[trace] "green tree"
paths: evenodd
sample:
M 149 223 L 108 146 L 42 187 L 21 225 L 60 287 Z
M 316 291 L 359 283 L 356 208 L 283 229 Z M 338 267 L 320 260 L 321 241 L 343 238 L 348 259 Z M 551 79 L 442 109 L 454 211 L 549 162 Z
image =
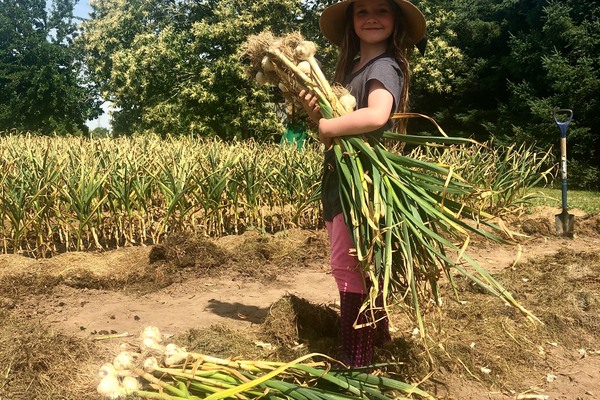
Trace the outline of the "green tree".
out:
M 249 35 L 267 29 L 279 32 L 296 28 L 302 12 L 299 0 L 249 2 L 238 0 L 212 0 L 200 2 L 188 0 L 105 0 L 92 2 L 91 20 L 85 23 L 82 39 L 90 72 L 101 89 L 104 98 L 113 102 L 116 110 L 113 115 L 113 133 L 118 134 L 151 131 L 162 135 L 181 134 L 215 135 L 225 138 L 242 138 L 262 136 L 280 130 L 272 102 L 276 99 L 272 90 L 259 87 L 244 75 L 244 62 L 240 58 L 240 46 Z
M 104 138 L 111 137 L 111 134 L 109 129 L 105 127 L 96 127 L 89 132 L 89 136 L 93 138 Z
M 494 0 L 423 0 L 418 2 L 428 21 L 428 47 L 425 57 L 421 60 L 416 60 L 413 96 L 415 110 L 434 116 L 443 127 L 454 134 L 473 136 L 479 139 L 485 139 L 491 134 L 486 127 L 490 121 L 497 122 L 497 104 L 507 99 L 506 72 L 502 70 L 502 60 L 508 53 L 508 34 L 506 27 L 505 9 L 510 2 L 498 2 Z M 439 66 L 432 69 L 426 66 Z
M 2 0 L 0 4 L 0 130 L 14 129 L 38 132 L 44 134 L 57 133 L 61 134 L 87 132 L 85 121 L 99 115 L 100 109 L 94 90 L 84 79 L 84 67 L 73 43 L 78 31 L 73 14 L 74 0 L 54 0 L 50 11 L 46 11 L 46 2 L 42 0 Z
M 515 120 L 515 126 L 502 132 L 508 140 L 538 142 L 547 145 L 554 144 L 558 154 L 559 130 L 550 117 L 554 108 L 568 108 L 573 110 L 574 119 L 567 133 L 567 137 L 570 181 L 576 186 L 583 188 L 597 188 L 600 184 L 600 101 L 600 6 L 596 1 L 552 0 L 535 10 L 540 16 L 536 21 L 531 17 L 529 27 L 510 36 L 509 42 L 510 58 L 519 61 L 508 80 L 509 98 L 500 108 L 500 121 Z
M 423 0 L 414 2 L 425 15 L 427 22 L 427 43 L 424 56 L 415 51 L 411 60 L 412 73 L 411 84 L 411 110 L 432 116 L 446 129 L 450 131 L 454 130 L 459 126 L 456 122 L 457 110 L 461 108 L 456 103 L 455 97 L 460 98 L 458 92 L 462 87 L 468 72 L 469 63 L 463 49 L 457 46 L 458 31 L 454 22 L 459 18 L 460 13 L 448 6 L 447 2 L 438 0 Z M 430 130 L 431 124 L 417 120 L 410 123 L 411 130 L 422 128 Z
M 570 174 L 578 186 L 587 187 L 600 184 L 600 141 L 599 130 L 598 97 L 600 81 L 600 25 L 599 21 L 600 5 L 593 1 L 501 0 L 420 0 L 419 4 L 426 14 L 431 45 L 424 59 L 417 61 L 415 68 L 414 109 L 434 116 L 451 133 L 472 136 L 483 141 L 494 136 L 499 144 L 530 142 L 546 149 L 559 144 L 559 131 L 552 119 L 552 111 L 556 108 L 572 108 L 576 117 L 568 132 L 569 159 L 575 167 L 585 164 L 585 171 L 580 168 L 572 168 Z M 442 72 L 441 77 L 427 67 L 432 65 L 450 66 L 438 70 Z M 445 46 L 438 46 L 435 42 L 442 42 Z

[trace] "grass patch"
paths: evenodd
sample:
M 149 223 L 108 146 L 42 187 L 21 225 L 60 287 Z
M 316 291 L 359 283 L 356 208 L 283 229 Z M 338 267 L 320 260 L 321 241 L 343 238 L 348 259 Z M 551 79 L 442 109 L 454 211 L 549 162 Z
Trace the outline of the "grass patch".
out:
M 589 213 L 600 213 L 600 192 L 594 191 L 568 190 L 567 193 L 567 205 L 568 209 L 573 209 L 575 208 L 583 210 Z M 531 206 L 544 206 L 555 207 L 558 209 L 562 209 L 562 193 L 561 189 L 547 188 L 533 188 L 528 194 L 536 196 L 530 199 Z

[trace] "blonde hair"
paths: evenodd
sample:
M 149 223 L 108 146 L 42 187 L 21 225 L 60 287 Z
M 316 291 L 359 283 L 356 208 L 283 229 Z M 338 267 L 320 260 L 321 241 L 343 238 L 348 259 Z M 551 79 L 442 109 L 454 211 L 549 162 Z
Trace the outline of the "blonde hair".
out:
M 412 53 L 413 49 L 412 45 L 407 45 L 408 38 L 405 28 L 404 18 L 397 4 L 393 1 L 388 0 L 392 7 L 395 17 L 394 31 L 388 40 L 388 46 L 385 52 L 392 55 L 399 65 L 403 75 L 403 82 L 401 94 L 395 111 L 397 113 L 408 112 L 410 77 L 411 72 L 408 59 Z M 346 76 L 351 72 L 354 62 L 360 51 L 360 45 L 359 40 L 354 30 L 353 21 L 353 15 L 354 3 L 351 3 L 347 10 L 345 30 L 344 37 L 341 44 L 334 77 L 334 82 L 342 84 Z M 406 120 L 397 118 L 394 129 L 400 132 L 404 132 L 406 127 Z

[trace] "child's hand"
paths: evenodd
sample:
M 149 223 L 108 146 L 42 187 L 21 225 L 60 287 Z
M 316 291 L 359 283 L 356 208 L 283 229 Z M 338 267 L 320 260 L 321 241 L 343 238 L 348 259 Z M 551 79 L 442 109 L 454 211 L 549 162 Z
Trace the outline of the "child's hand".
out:
M 319 137 L 320 141 L 324 144 L 326 149 L 330 148 L 332 144 L 332 139 L 322 134 L 320 125 L 328 121 L 323 118 L 320 112 L 320 108 L 318 104 L 318 97 L 313 93 L 306 90 L 302 90 L 299 94 L 299 99 L 306 111 L 310 118 L 317 124 L 319 132 Z
M 306 90 L 302 90 L 299 94 L 299 99 L 305 110 L 310 118 L 318 125 L 319 121 L 322 117 L 318 103 L 318 97 L 313 93 Z

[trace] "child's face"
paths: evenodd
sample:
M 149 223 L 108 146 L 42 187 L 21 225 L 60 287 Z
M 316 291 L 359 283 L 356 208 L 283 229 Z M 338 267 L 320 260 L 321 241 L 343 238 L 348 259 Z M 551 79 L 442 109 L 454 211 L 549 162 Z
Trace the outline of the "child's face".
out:
M 395 18 L 392 6 L 387 0 L 358 0 L 354 3 L 353 14 L 353 18 L 354 30 L 361 41 L 368 44 L 379 44 L 386 41 L 391 36 L 394 31 L 394 24 Z

